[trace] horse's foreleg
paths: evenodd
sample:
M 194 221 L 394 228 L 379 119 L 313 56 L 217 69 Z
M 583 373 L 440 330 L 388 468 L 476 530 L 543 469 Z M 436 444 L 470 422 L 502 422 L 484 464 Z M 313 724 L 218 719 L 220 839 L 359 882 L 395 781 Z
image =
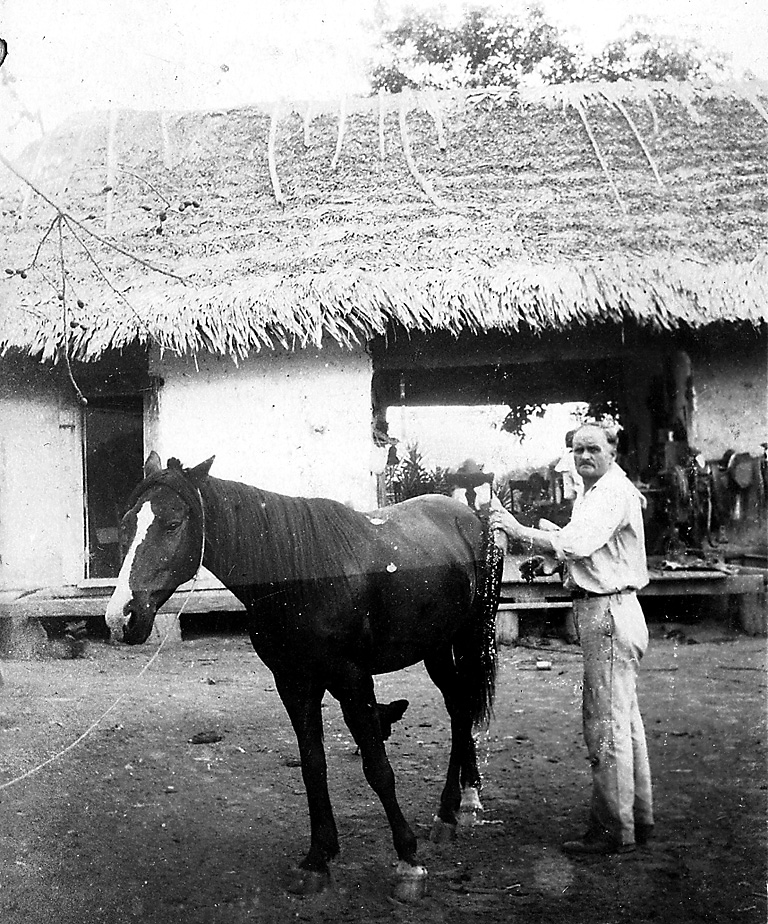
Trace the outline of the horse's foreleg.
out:
M 401 811 L 396 795 L 395 777 L 384 747 L 372 677 L 356 667 L 350 667 L 342 679 L 328 689 L 339 700 L 345 721 L 361 753 L 364 774 L 370 786 L 379 798 L 387 816 L 391 828 L 395 850 L 399 859 L 396 895 L 404 899 L 421 897 L 426 879 L 426 869 L 416 864 L 417 839 Z
M 311 832 L 310 849 L 300 864 L 298 873 L 290 887 L 291 891 L 301 894 L 308 894 L 322 890 L 331 882 L 328 861 L 339 853 L 338 835 L 327 786 L 327 768 L 323 742 L 321 703 L 325 691 L 322 685 L 275 676 L 277 689 L 287 711 L 296 734 L 309 810 Z

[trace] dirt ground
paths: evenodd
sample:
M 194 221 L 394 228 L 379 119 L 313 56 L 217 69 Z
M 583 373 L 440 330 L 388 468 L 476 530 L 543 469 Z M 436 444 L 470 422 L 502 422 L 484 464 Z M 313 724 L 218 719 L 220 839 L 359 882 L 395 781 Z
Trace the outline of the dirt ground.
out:
M 655 781 L 658 838 L 631 856 L 571 861 L 558 846 L 584 828 L 590 776 L 580 730 L 580 649 L 559 639 L 530 639 L 526 645 L 502 648 L 495 719 L 478 741 L 485 781 L 481 822 L 447 846 L 427 841 L 447 759 L 447 721 L 437 692 L 420 666 L 377 681 L 380 700 L 407 697 L 412 704 L 388 744 L 403 809 L 421 836 L 420 859 L 429 869 L 428 895 L 418 904 L 400 904 L 391 897 L 394 856 L 384 814 L 364 782 L 358 758 L 334 700 L 325 709 L 330 784 L 342 845 L 331 891 L 304 900 L 284 891 L 291 869 L 307 848 L 308 820 L 295 742 L 270 676 L 240 632 L 194 633 L 146 667 L 155 649 L 118 647 L 91 641 L 82 659 L 38 662 L 1 661 L 5 683 L 0 695 L 0 786 L 68 747 L 66 752 L 29 777 L 0 791 L 0 920 L 6 924 L 89 924 L 97 922 L 365 922 L 560 922 L 595 924 L 619 922 L 766 922 L 766 902 L 765 641 L 698 624 L 670 632 L 670 623 L 652 626 L 652 642 L 639 683 Z M 81 742 L 71 746 L 107 709 L 109 713 Z M 551 671 L 536 670 L 536 660 L 551 660 Z M 220 741 L 191 743 L 200 733 Z

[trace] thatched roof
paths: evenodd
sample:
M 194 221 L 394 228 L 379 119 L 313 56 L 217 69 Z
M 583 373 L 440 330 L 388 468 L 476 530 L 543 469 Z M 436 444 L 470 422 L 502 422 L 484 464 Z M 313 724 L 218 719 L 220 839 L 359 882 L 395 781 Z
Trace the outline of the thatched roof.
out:
M 727 321 L 763 323 L 768 319 L 768 83 L 754 82 L 706 87 L 683 84 L 582 84 L 511 93 L 501 90 L 413 93 L 329 103 L 188 113 L 122 112 L 82 116 L 66 123 L 17 161 L 13 167 L 33 182 L 35 193 L 8 170 L 0 194 L 0 230 L 7 242 L 7 277 L 0 281 L 0 349 L 21 348 L 46 358 L 54 357 L 66 330 L 73 356 L 88 360 L 137 340 L 184 352 L 205 349 L 242 355 L 266 345 L 361 341 L 386 330 L 393 321 L 418 330 L 541 330 L 596 321 L 629 319 L 663 328 Z M 62 252 L 66 276 L 65 299 L 61 300 Z

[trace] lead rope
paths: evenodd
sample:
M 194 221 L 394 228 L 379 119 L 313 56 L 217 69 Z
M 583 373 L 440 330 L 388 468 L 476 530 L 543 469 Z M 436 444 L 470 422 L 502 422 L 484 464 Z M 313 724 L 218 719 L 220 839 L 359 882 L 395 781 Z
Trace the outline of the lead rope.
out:
M 11 780 L 0 785 L 0 792 L 34 775 L 75 748 L 101 724 L 107 716 L 111 714 L 132 691 L 127 691 L 122 694 L 77 738 L 64 748 L 31 769 Z M 191 597 L 198 579 L 203 563 L 206 542 L 205 511 L 200 490 L 196 491 L 200 502 L 202 535 L 200 560 L 195 574 L 186 596 L 177 615 L 179 619 Z M 170 629 L 167 629 L 157 649 L 152 656 L 137 674 L 135 680 L 139 680 L 157 659 L 169 637 Z

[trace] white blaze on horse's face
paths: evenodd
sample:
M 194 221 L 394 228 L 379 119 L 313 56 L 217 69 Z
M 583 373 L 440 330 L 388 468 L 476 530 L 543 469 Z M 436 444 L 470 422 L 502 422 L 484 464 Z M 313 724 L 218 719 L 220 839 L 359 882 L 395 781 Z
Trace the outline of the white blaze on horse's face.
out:
M 125 610 L 131 599 L 132 595 L 130 584 L 131 571 L 138 550 L 146 537 L 155 517 L 150 501 L 146 501 L 138 511 L 135 535 L 120 570 L 115 589 L 109 601 L 106 612 L 106 622 L 112 632 L 117 633 L 127 624 L 128 620 Z

